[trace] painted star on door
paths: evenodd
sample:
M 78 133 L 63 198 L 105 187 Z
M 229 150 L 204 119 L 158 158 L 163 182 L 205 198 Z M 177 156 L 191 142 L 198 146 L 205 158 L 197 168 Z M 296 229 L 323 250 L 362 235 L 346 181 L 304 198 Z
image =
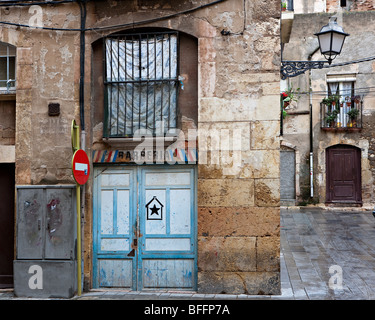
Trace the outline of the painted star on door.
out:
M 147 220 L 162 220 L 163 209 L 164 205 L 158 200 L 156 196 L 154 196 L 153 199 L 146 204 L 147 214 Z

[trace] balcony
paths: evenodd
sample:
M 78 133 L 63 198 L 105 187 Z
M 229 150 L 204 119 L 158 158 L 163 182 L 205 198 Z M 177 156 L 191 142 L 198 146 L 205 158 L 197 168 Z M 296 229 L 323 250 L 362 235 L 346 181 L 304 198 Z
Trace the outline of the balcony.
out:
M 322 130 L 329 131 L 360 131 L 362 128 L 362 120 L 363 100 L 356 96 L 343 100 L 336 96 L 332 96 L 327 98 L 324 98 L 320 104 L 321 112 L 320 111 L 321 119 L 321 126 Z

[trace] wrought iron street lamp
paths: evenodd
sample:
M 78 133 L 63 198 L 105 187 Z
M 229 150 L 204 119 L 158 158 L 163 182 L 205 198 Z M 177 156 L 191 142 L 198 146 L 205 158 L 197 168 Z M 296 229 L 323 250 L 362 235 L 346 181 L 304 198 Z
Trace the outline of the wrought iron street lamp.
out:
M 329 23 L 321 28 L 320 32 L 314 34 L 318 37 L 320 50 L 322 55 L 328 60 L 326 61 L 281 61 L 281 77 L 283 80 L 289 77 L 293 77 L 303 73 L 311 69 L 322 69 L 325 63 L 331 64 L 333 59 L 335 59 L 341 52 L 346 36 L 349 36 L 349 34 L 345 33 L 342 27 L 337 24 L 337 17 L 331 17 Z
M 314 34 L 318 37 L 321 54 L 327 59 L 330 65 L 334 58 L 341 53 L 342 47 L 346 37 L 350 34 L 345 33 L 342 27 L 337 25 L 337 17 L 331 17 L 328 25 L 322 27 L 319 33 Z

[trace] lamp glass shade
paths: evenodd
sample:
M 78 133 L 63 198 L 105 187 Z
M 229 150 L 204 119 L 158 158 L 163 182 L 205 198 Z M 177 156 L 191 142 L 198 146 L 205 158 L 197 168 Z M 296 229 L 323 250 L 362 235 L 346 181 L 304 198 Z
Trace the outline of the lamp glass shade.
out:
M 320 50 L 322 54 L 324 54 L 331 51 L 331 34 L 330 32 L 328 33 L 320 34 L 318 37 L 320 46 Z
M 333 33 L 332 38 L 332 44 L 331 51 L 332 51 L 336 54 L 340 54 L 343 46 L 344 41 L 346 36 L 345 34 Z
M 338 55 L 340 54 L 345 40 L 345 37 L 349 35 L 343 31 L 342 27 L 338 26 L 336 22 L 336 18 L 332 17 L 328 25 L 324 26 L 319 33 L 315 34 L 318 37 L 320 48 L 321 53 L 328 59 L 329 63 Z

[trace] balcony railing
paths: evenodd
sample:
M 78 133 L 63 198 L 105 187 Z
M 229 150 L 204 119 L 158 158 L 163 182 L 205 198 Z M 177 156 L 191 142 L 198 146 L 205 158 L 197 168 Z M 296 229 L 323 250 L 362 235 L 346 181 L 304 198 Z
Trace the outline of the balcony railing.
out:
M 327 130 L 341 130 L 350 129 L 354 130 L 362 128 L 362 119 L 363 101 L 356 97 L 343 101 L 338 98 L 324 98 L 320 105 L 321 107 L 321 128 Z

